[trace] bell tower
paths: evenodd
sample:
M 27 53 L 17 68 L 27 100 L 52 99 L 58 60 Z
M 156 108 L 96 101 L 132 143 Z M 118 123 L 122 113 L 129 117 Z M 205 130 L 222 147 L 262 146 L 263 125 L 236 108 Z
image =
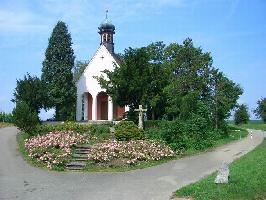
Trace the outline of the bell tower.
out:
M 106 10 L 106 15 L 105 19 L 100 25 L 98 28 L 99 29 L 100 39 L 101 43 L 100 41 L 101 46 L 102 44 L 108 49 L 110 53 L 114 53 L 114 47 L 113 36 L 115 33 L 115 27 L 108 19 L 108 10 Z

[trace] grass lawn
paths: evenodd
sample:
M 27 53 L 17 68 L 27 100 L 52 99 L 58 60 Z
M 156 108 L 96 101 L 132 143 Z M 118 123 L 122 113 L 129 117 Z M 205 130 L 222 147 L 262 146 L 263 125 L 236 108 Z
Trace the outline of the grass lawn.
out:
M 235 127 L 237 127 L 245 129 L 251 129 L 262 130 L 266 131 L 266 123 L 262 123 L 264 122 L 260 120 L 250 120 L 248 124 L 235 125 L 234 126 L 232 121 L 229 123 L 231 124 Z
M 203 179 L 196 183 L 187 186 L 180 189 L 176 191 L 176 196 L 181 197 L 191 197 L 198 200 L 213 199 L 217 200 L 234 199 L 245 200 L 251 199 L 266 200 L 266 172 L 265 168 L 266 164 L 266 140 L 264 140 L 262 144 L 257 147 L 256 149 L 230 164 L 230 183 L 224 185 L 220 184 L 218 185 L 213 182 L 217 174 L 217 172 Z
M 0 128 L 9 127 L 7 126 L 11 126 L 14 125 L 10 123 L 0 122 Z

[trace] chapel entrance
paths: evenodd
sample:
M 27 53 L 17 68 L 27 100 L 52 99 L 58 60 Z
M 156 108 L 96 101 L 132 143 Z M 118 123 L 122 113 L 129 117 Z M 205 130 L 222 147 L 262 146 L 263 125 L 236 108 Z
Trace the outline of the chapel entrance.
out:
M 87 94 L 88 104 L 88 120 L 92 120 L 92 105 L 93 99 L 91 94 L 89 93 Z
M 104 92 L 100 92 L 97 96 L 97 120 L 108 120 L 108 95 Z

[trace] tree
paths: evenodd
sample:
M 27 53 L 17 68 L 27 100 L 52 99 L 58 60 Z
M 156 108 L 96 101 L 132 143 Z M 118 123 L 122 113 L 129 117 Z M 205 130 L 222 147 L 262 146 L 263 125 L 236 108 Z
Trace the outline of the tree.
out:
M 213 124 L 216 129 L 220 128 L 224 128 L 224 126 L 226 126 L 225 118 L 226 120 L 231 114 L 231 110 L 235 108 L 237 105 L 237 101 L 239 98 L 239 96 L 243 94 L 243 89 L 237 84 L 227 78 L 223 73 L 216 69 L 213 69 L 211 75 L 211 97 L 209 105 L 211 106 L 212 114 Z
M 79 79 L 89 63 L 86 61 L 77 61 L 75 64 L 74 68 L 73 77 L 74 82 L 76 83 Z
M 145 48 L 134 49 L 130 48 L 125 50 L 125 54 L 123 55 L 123 59 L 120 67 L 115 66 L 114 71 L 105 70 L 104 72 L 107 76 L 107 79 L 103 76 L 97 78 L 102 88 L 106 89 L 107 94 L 111 96 L 114 102 L 120 106 L 129 105 L 131 112 L 135 108 L 140 104 L 146 105 L 147 101 L 144 94 L 147 94 L 149 81 L 150 81 L 149 60 L 149 56 Z
M 32 110 L 33 110 L 37 113 L 39 113 L 41 108 L 43 107 L 43 104 L 45 100 L 44 91 L 44 87 L 42 82 L 39 78 L 35 76 L 30 76 L 32 75 L 28 74 L 24 76 L 24 79 L 18 80 L 17 81 L 17 85 L 15 89 L 15 92 L 13 93 L 14 97 L 11 101 L 16 103 L 22 101 L 26 102 Z
M 13 120 L 15 125 L 21 130 L 33 135 L 34 131 L 39 123 L 39 120 L 37 112 L 34 111 L 26 102 L 20 101 L 16 103 L 16 107 L 14 109 L 12 113 L 13 115 Z
M 265 124 L 266 122 L 266 98 L 260 98 L 262 99 L 258 100 L 257 105 L 258 105 L 257 107 L 254 111 L 254 112 L 257 117 L 262 119 Z
M 156 119 L 163 118 L 164 114 L 165 114 L 166 100 L 166 96 L 164 93 L 164 89 L 169 83 L 169 77 L 171 72 L 167 67 L 165 64 L 166 59 L 165 55 L 165 51 L 166 45 L 162 42 L 157 42 L 151 44 L 146 47 L 147 52 L 149 56 L 149 74 L 150 79 L 148 85 L 147 93 L 143 95 L 145 95 L 146 103 L 147 101 L 148 110 L 147 114 L 148 114 L 148 118 L 152 119 Z M 149 115 L 150 113 L 151 115 L 150 117 Z
M 72 71 L 74 66 L 74 52 L 72 46 L 71 36 L 68 32 L 67 25 L 63 22 L 59 21 L 54 28 L 51 36 L 49 39 L 49 43 L 45 53 L 45 58 L 43 62 L 42 75 L 42 80 L 45 85 L 46 91 L 47 102 L 45 104 L 45 108 L 55 108 L 55 120 L 73 120 L 75 115 L 76 91 L 75 84 L 73 80 L 73 75 Z
M 188 39 L 184 40 L 183 45 L 173 44 L 169 45 L 166 49 L 166 65 L 171 69 L 172 73 L 170 77 L 170 84 L 165 87 L 164 91 L 167 97 L 167 102 L 166 113 L 170 119 L 186 119 L 190 117 L 191 113 L 196 112 L 198 100 L 206 101 L 209 96 L 210 90 L 209 86 L 210 80 L 210 72 L 212 68 L 212 59 L 209 53 L 203 53 L 201 48 L 195 48 L 192 41 L 189 37 Z
M 235 123 L 236 125 L 243 124 L 247 124 L 249 120 L 249 118 L 248 109 L 246 105 L 242 104 L 241 105 L 240 104 L 235 112 L 235 116 L 234 117 Z

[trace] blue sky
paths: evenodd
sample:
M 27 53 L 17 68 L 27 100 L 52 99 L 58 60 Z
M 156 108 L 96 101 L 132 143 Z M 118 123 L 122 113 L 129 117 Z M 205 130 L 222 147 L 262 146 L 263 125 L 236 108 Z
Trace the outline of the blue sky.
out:
M 141 0 L 110 0 L 106 1 L 86 0 L 0 0 L 0 111 L 11 112 L 14 106 L 11 100 L 16 83 L 16 79 L 21 79 L 28 72 L 32 75 L 40 76 L 45 52 L 51 32 L 58 20 L 62 20 L 67 24 L 72 36 L 74 52 L 77 60 L 89 60 L 99 45 L 99 37 L 97 28 L 105 17 L 105 10 L 109 8 L 109 17 L 116 27 L 115 42 L 115 51 L 119 53 L 128 47 L 141 47 L 156 41 L 163 41 L 167 44 L 174 42 L 180 43 L 187 37 L 192 38 L 196 46 L 201 46 L 204 51 L 210 52 L 213 57 L 215 66 L 225 73 L 228 77 L 241 85 L 245 91 L 238 102 L 248 104 L 250 109 L 254 109 L 259 98 L 266 96 L 266 83 L 265 79 L 266 73 L 266 0 L 260 0 Z

